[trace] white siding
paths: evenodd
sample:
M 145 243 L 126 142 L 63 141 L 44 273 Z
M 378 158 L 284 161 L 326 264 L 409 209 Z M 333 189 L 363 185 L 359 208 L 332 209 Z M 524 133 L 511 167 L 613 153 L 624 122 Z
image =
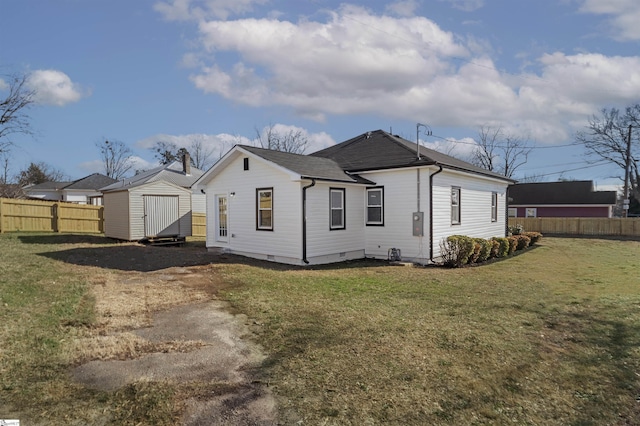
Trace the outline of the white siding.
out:
M 206 198 L 205 194 L 203 194 L 198 190 L 193 192 L 192 191 L 191 200 L 191 206 L 192 212 L 197 213 L 206 213 Z
M 323 263 L 364 257 L 365 240 L 364 235 L 364 211 L 363 207 L 364 187 L 351 185 L 342 185 L 335 183 L 317 182 L 315 186 L 307 190 L 307 257 L 310 263 Z M 330 218 L 329 195 L 330 188 L 345 188 L 345 229 L 335 230 L 330 230 Z
M 376 186 L 384 187 L 384 226 L 365 226 L 366 244 L 366 253 L 367 257 L 386 259 L 390 248 L 400 249 L 403 260 L 414 260 L 425 262 L 429 259 L 429 174 L 435 170 L 420 169 L 420 211 L 424 212 L 424 233 L 422 237 L 413 236 L 413 218 L 412 213 L 418 211 L 418 195 L 417 186 L 418 176 L 417 169 L 401 169 L 400 170 L 373 172 L 362 176 L 377 183 Z M 363 193 L 362 202 L 363 216 L 366 203 L 365 195 Z
M 256 158 L 250 158 L 248 171 L 243 169 L 243 156 L 238 155 L 223 171 L 207 184 L 205 190 L 207 198 L 207 248 L 222 248 L 230 252 L 260 258 L 290 263 L 301 263 L 302 255 L 302 228 L 301 197 L 303 182 L 292 182 L 289 175 Z M 273 188 L 273 231 L 256 229 L 256 192 L 257 188 Z M 216 210 L 214 204 L 216 195 L 228 195 L 228 242 L 216 241 Z
M 123 240 L 131 240 L 130 235 L 129 206 L 129 195 L 128 191 L 121 191 L 119 192 L 110 192 L 104 194 L 104 216 L 105 236 Z
M 505 235 L 505 222 L 506 184 L 494 180 L 445 171 L 435 176 L 433 192 L 435 206 L 433 215 L 434 225 L 434 257 L 440 256 L 440 242 L 449 235 L 464 235 L 472 237 L 487 238 Z M 460 187 L 461 222 L 457 225 L 451 225 L 451 187 Z M 491 200 L 492 192 L 498 193 L 497 221 L 491 222 Z

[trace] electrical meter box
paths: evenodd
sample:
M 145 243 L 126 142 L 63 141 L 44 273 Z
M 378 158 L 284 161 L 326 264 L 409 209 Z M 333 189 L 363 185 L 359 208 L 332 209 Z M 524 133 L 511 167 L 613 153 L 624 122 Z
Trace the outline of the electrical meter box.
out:
M 423 236 L 424 234 L 424 212 L 413 212 L 412 215 L 413 232 L 413 236 Z

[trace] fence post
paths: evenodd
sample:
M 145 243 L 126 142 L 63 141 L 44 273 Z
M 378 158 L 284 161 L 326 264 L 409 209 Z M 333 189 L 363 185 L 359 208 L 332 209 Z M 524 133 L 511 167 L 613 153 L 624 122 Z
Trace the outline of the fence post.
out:
M 55 202 L 52 206 L 52 211 L 53 221 L 54 227 L 53 232 L 60 232 L 60 225 L 59 208 L 59 204 Z

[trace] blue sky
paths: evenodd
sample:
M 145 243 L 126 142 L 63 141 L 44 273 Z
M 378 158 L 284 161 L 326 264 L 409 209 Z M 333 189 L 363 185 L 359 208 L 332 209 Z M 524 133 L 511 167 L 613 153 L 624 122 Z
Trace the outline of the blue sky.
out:
M 420 0 L 339 2 L 330 0 L 2 0 L 0 19 L 0 74 L 30 73 L 30 86 L 38 91 L 38 103 L 30 112 L 34 136 L 13 136 L 12 169 L 14 174 L 30 162 L 43 161 L 75 178 L 102 171 L 95 143 L 104 139 L 119 140 L 133 148 L 139 168 L 149 168 L 155 163 L 150 146 L 159 139 L 185 146 L 196 137 L 223 153 L 236 143 L 252 143 L 257 130 L 272 125 L 281 130 L 300 129 L 312 141 L 308 153 L 371 130 L 384 129 L 415 141 L 417 122 L 429 124 L 434 136 L 421 135 L 423 143 L 462 156 L 472 148 L 479 126 L 501 126 L 506 132 L 528 138 L 537 147 L 515 176 L 546 175 L 547 181 L 561 178 L 592 179 L 603 189 L 623 173 L 612 165 L 587 166 L 580 146 L 571 146 L 576 131 L 585 128 L 588 118 L 605 107 L 622 107 L 640 102 L 640 4 L 637 0 Z M 6 85 L 0 79 L 0 98 Z

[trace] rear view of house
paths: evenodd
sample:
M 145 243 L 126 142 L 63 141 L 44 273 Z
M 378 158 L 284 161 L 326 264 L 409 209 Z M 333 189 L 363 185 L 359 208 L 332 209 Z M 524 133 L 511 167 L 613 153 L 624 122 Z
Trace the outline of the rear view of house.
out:
M 513 181 L 505 177 L 378 130 L 366 133 L 311 155 L 299 155 L 240 145 L 234 147 L 197 181 L 195 188 L 206 192 L 207 212 L 207 248 L 289 264 L 320 264 L 367 257 L 385 259 L 391 254 L 407 261 L 429 263 L 440 255 L 440 241 L 450 235 L 457 234 L 486 238 L 506 235 L 506 188 Z

